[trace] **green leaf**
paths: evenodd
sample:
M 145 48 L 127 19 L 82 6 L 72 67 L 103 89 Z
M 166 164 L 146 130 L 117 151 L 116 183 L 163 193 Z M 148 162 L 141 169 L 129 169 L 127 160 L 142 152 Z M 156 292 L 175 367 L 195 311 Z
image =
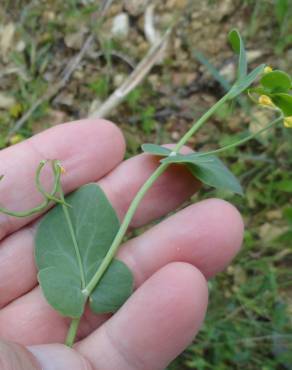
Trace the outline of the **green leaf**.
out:
M 262 87 L 251 87 L 253 88 L 249 88 L 248 91 L 250 93 L 255 93 L 259 95 L 270 95 L 270 94 L 269 90 L 267 90 Z
M 236 54 L 239 54 L 238 71 L 238 80 L 245 78 L 245 77 L 247 73 L 247 61 L 244 43 L 238 30 L 236 29 L 232 29 L 234 30 L 231 30 L 228 36 L 229 41 L 233 49 Z
M 80 287 L 80 278 L 75 271 L 64 271 L 55 267 L 48 267 L 39 271 L 38 279 L 45 297 L 50 305 L 63 315 L 68 317 L 77 318 L 81 316 L 84 310 L 86 299 L 82 293 Z
M 273 102 L 277 107 L 281 109 L 285 117 L 286 116 L 292 116 L 292 95 L 283 93 L 277 93 L 279 94 L 274 94 L 270 96 Z
M 39 225 L 36 236 L 36 246 L 35 253 L 36 263 L 39 270 L 39 281 L 45 296 L 50 304 L 64 316 L 73 317 L 79 317 L 83 314 L 85 301 L 81 290 L 88 284 L 96 270 L 97 266 L 103 259 L 111 245 L 114 238 L 119 228 L 119 221 L 113 208 L 100 187 L 94 183 L 82 187 L 78 190 L 66 197 L 66 202 L 72 206 L 67 208 L 72 225 L 73 233 L 77 243 L 80 258 L 78 258 L 70 231 L 61 205 L 56 206 L 45 216 Z M 108 296 L 101 290 L 101 301 L 106 302 L 107 312 L 114 312 L 117 308 L 117 303 L 121 304 L 128 298 L 132 279 L 130 272 L 125 265 L 120 269 L 119 276 L 115 289 L 120 289 L 120 300 L 112 299 L 112 293 L 108 291 Z M 109 268 L 92 294 L 91 300 L 99 295 L 99 286 L 110 285 L 110 281 L 115 281 L 114 273 L 117 269 Z M 113 262 L 120 266 L 121 262 Z
M 220 189 L 230 190 L 231 191 L 242 195 L 243 193 L 241 186 L 236 178 L 223 163 L 223 162 L 213 155 L 203 155 L 199 153 L 191 153 L 193 154 L 184 155 L 178 154 L 174 156 L 165 158 L 160 162 L 167 163 L 177 163 L 186 164 L 192 174 L 202 182 L 210 186 Z
M 267 89 L 271 92 L 269 93 L 287 92 L 291 89 L 292 85 L 290 76 L 286 73 L 282 71 L 278 70 L 276 70 L 271 72 L 264 74 L 260 81 L 261 85 L 266 89 Z
M 90 306 L 93 312 L 97 313 L 101 313 L 114 312 L 118 309 L 131 294 L 133 290 L 133 276 L 127 266 L 122 262 L 118 260 L 114 260 L 108 268 L 98 286 L 98 290 L 96 288 L 90 298 Z M 94 271 L 96 271 L 102 261 L 100 261 L 94 265 Z
M 154 144 L 143 144 L 141 147 L 144 152 L 147 153 L 159 156 L 168 156 L 171 152 L 171 150 L 167 148 Z
M 263 71 L 265 67 L 265 64 L 262 64 L 257 67 L 244 78 L 236 82 L 231 89 L 228 95 L 229 99 L 233 99 L 249 87 Z
M 184 155 L 178 153 L 173 156 L 169 156 L 172 150 L 153 144 L 143 144 L 142 147 L 143 151 L 154 155 L 158 155 L 164 157 L 168 157 L 161 160 L 162 163 L 178 163 L 185 164 L 193 175 L 202 182 L 210 186 L 220 189 L 225 189 L 239 194 L 243 194 L 241 186 L 236 178 L 220 160 L 215 155 L 207 155 L 200 153 L 195 153 Z

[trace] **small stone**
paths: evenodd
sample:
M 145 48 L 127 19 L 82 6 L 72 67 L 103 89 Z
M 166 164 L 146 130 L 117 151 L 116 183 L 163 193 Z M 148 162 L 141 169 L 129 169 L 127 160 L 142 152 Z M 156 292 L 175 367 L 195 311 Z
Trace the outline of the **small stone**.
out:
M 113 37 L 121 39 L 126 39 L 128 36 L 130 28 L 129 21 L 129 17 L 127 13 L 124 12 L 119 14 L 114 17 L 112 23 L 112 27 L 111 32 Z
M 85 76 L 84 77 L 84 72 L 80 69 L 76 70 L 75 70 L 73 74 L 73 78 L 79 80 L 83 80 Z
M 281 209 L 273 209 L 275 210 L 268 211 L 266 214 L 267 219 L 270 221 L 277 220 L 281 220 L 283 216 L 282 211 Z
M 12 23 L 8 23 L 7 25 L 3 26 L 1 26 L 0 31 L 0 51 L 4 61 L 7 61 L 7 57 L 8 53 L 11 49 L 12 48 L 13 40 L 15 32 L 15 25 Z
M 56 17 L 56 16 L 55 12 L 47 10 L 47 12 L 46 10 L 43 14 L 43 18 L 47 21 L 54 21 Z
M 143 42 L 139 43 L 138 48 L 139 52 L 143 55 L 144 54 L 148 51 L 149 47 L 149 43 L 145 41 L 141 41 Z
M 151 2 L 148 0 L 124 0 L 124 6 L 128 13 L 133 16 L 138 16 L 144 13 L 146 9 L 147 5 Z
M 221 0 L 220 4 L 217 8 L 217 10 L 215 14 L 214 14 L 218 20 L 222 20 L 225 16 L 227 16 L 233 12 L 235 5 L 233 0 Z
M 88 115 L 90 116 L 94 112 L 99 109 L 99 108 L 102 104 L 102 101 L 99 99 L 94 99 L 91 104 L 89 108 Z
M 263 51 L 261 50 L 250 50 L 246 52 L 247 61 L 250 63 L 251 63 L 257 60 L 261 57 L 263 56 Z
M 64 40 L 67 47 L 72 49 L 79 50 L 80 50 L 83 44 L 85 36 L 85 33 L 88 31 L 84 29 L 82 29 L 77 32 L 73 33 L 70 33 L 66 35 Z
M 236 67 L 234 63 L 230 62 L 223 66 L 220 71 L 220 75 L 225 78 L 225 79 L 230 82 L 235 80 L 236 75 Z
M 178 9 L 182 9 L 186 8 L 187 4 L 187 0 L 168 0 L 165 5 L 166 9 L 168 9 L 173 10 L 174 8 Z
M 113 79 L 114 88 L 115 86 L 116 88 L 120 86 L 124 81 L 126 77 L 126 75 L 119 73 L 120 74 L 116 74 Z
M 72 106 L 74 101 L 74 94 L 72 93 L 61 92 L 59 95 L 57 95 L 53 102 L 54 104 L 58 104 L 66 106 Z
M 23 40 L 19 40 L 16 45 L 15 48 L 16 51 L 20 53 L 23 52 L 26 46 L 25 42 Z
M 123 11 L 123 6 L 122 2 L 113 2 L 111 6 L 109 8 L 107 12 L 107 16 L 110 18 L 111 18 L 115 16 Z
M 12 107 L 16 102 L 14 97 L 12 96 L 10 96 L 0 92 L 0 109 L 8 109 Z
M 171 138 L 176 141 L 180 138 L 180 136 L 179 132 L 175 131 L 171 133 Z

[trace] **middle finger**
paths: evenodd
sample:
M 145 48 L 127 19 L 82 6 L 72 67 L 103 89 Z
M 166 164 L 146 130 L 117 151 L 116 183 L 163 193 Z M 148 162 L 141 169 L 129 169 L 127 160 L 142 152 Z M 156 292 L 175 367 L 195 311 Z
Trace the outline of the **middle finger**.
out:
M 36 223 L 24 228 L 4 239 L 0 244 L 0 307 L 3 307 L 13 300 L 29 291 L 37 284 L 35 263 L 33 258 L 34 238 Z M 132 226 L 139 226 L 165 214 L 174 209 L 192 194 L 198 187 L 198 182 L 182 167 L 173 167 L 163 174 L 149 191 L 139 207 L 132 222 Z M 120 219 L 122 219 L 132 200 L 135 195 L 144 182 L 148 178 L 158 165 L 158 160 L 148 155 L 139 155 L 124 162 L 99 182 L 115 209 Z
M 237 211 L 230 205 L 223 201 L 213 199 L 200 202 L 185 209 L 170 217 L 142 235 L 128 242 L 121 249 L 118 257 L 130 267 L 134 275 L 136 287 L 142 284 L 154 273 L 168 263 L 178 261 L 190 263 L 198 267 L 207 276 L 221 270 L 230 260 L 238 250 L 242 239 L 242 222 Z M 35 344 L 45 342 L 56 342 L 64 340 L 68 326 L 68 320 L 61 317 L 46 303 L 39 287 L 4 308 L 0 313 L 0 327 L 4 337 L 9 340 L 17 340 L 25 344 Z M 94 315 L 88 312 L 82 322 L 79 333 L 81 337 L 87 335 L 105 320 L 105 315 Z M 14 323 L 13 317 L 17 317 L 17 323 Z

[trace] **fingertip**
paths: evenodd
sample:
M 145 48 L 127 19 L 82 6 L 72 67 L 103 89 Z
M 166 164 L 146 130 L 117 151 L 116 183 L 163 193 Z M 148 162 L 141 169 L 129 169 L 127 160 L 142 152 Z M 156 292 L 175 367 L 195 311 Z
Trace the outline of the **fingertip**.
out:
M 96 118 L 90 118 L 81 120 L 67 123 L 59 126 L 71 126 L 75 125 L 78 131 L 85 136 L 91 141 L 96 139 L 95 143 L 97 147 L 100 140 L 103 144 L 108 144 L 112 151 L 112 157 L 116 158 L 119 162 L 123 160 L 125 153 L 126 148 L 126 144 L 124 136 L 122 132 L 118 126 L 112 122 L 104 119 Z
M 73 152 L 84 148 L 87 151 L 95 148 L 94 152 L 99 152 L 98 149 L 100 147 L 104 148 L 108 147 L 111 151 L 111 157 L 119 162 L 123 159 L 125 152 L 125 140 L 121 131 L 114 123 L 103 119 L 97 119 L 89 118 L 60 124 L 51 128 L 32 137 L 25 142 L 30 143 L 36 143 L 37 150 L 40 152 L 49 152 L 60 151 L 59 147 L 62 145 L 66 153 L 70 153 L 70 147 L 73 155 Z
M 244 224 L 243 219 L 239 211 L 234 205 L 229 202 L 222 199 L 212 198 L 207 201 L 210 201 L 212 207 L 217 210 L 217 214 L 218 218 L 224 216 L 224 224 L 228 227 L 229 235 L 228 237 L 229 243 L 233 245 L 234 255 L 238 253 L 241 247 L 243 239 L 244 228 Z
M 165 280 L 168 280 L 170 285 L 169 289 L 173 291 L 174 295 L 173 304 L 175 305 L 174 316 L 184 316 L 187 321 L 186 330 L 191 328 L 191 333 L 196 334 L 202 323 L 207 309 L 208 301 L 208 287 L 206 279 L 202 272 L 192 264 L 185 262 L 172 262 L 162 268 L 158 273 L 165 275 Z
M 206 213 L 204 226 L 205 230 L 205 234 L 212 232 L 212 234 L 209 239 L 210 240 L 210 244 L 209 248 L 213 250 L 209 255 L 209 260 L 202 259 L 202 265 L 197 266 L 204 271 L 205 276 L 209 278 L 224 269 L 238 253 L 242 245 L 244 229 L 244 225 L 242 217 L 237 208 L 230 203 L 224 200 L 215 198 L 209 199 L 201 202 L 201 214 Z M 215 250 L 214 245 L 218 245 Z
M 86 121 L 86 125 L 94 126 L 95 129 L 99 131 L 101 126 L 104 127 L 104 130 L 107 131 L 108 135 L 111 139 L 111 145 L 112 143 L 114 149 L 119 151 L 119 156 L 121 161 L 124 157 L 126 149 L 126 142 L 123 134 L 122 131 L 117 125 L 110 121 L 105 119 L 95 118 L 90 118 L 85 120 Z

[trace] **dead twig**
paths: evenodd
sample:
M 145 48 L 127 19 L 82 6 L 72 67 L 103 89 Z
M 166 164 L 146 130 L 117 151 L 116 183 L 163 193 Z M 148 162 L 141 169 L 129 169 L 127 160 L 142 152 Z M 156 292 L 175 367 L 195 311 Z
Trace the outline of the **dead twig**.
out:
M 155 8 L 155 4 L 151 4 L 147 6 L 144 17 L 145 18 L 144 25 L 144 33 L 146 38 L 149 42 L 152 46 L 153 45 L 160 40 L 161 36 L 160 32 L 155 28 L 154 14 Z
M 107 52 L 111 57 L 114 57 L 121 60 L 124 63 L 128 65 L 131 69 L 135 69 L 136 65 L 135 61 L 127 55 L 118 51 L 114 50 L 111 50 Z M 104 51 L 98 51 L 90 53 L 87 57 L 90 61 L 91 60 L 97 61 L 97 60 L 102 57 L 106 58 L 105 53 Z
M 125 98 L 144 78 L 148 73 L 153 66 L 160 60 L 161 54 L 166 44 L 172 29 L 173 28 L 169 28 L 165 33 L 161 39 L 154 45 L 150 49 L 146 55 L 141 61 L 130 75 L 122 84 L 119 88 L 115 90 L 103 104 L 96 110 L 90 114 L 90 117 L 105 117 L 116 107 L 122 102 Z
M 113 1 L 114 0 L 103 0 L 101 4 L 99 9 L 98 16 L 99 18 L 103 18 L 105 17 L 107 12 Z

